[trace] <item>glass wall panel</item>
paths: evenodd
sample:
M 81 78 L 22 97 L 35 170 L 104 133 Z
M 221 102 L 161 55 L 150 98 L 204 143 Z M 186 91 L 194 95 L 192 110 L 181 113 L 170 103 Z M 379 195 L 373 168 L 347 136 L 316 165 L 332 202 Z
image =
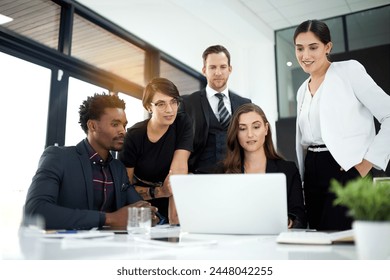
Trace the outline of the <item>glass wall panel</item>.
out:
M 346 51 L 345 40 L 345 38 L 343 30 L 343 24 L 342 19 L 343 18 L 339 17 L 338 18 L 334 18 L 323 21 L 326 23 L 330 30 L 331 36 L 331 38 L 333 45 L 331 52 L 331 54 L 342 53 Z
M 2 94 L 1 100 L 2 108 L 0 111 L 0 126 L 2 130 L 2 137 L 0 137 L 0 145 L 2 149 L 3 167 L 1 167 L 0 204 L 0 228 L 8 228 L 17 229 L 21 221 L 22 210 L 25 200 L 26 192 L 31 183 L 31 180 L 36 171 L 39 159 L 43 151 L 45 146 L 51 71 L 48 69 L 0 52 L 0 71 Z
M 299 70 L 300 67 L 296 60 L 295 55 L 295 50 L 293 42 L 293 36 L 295 28 L 291 28 L 276 32 L 275 36 L 276 44 L 276 55 L 278 86 L 278 101 L 279 117 L 284 118 L 296 114 L 296 102 L 295 100 L 296 92 L 293 86 L 292 73 L 294 71 L 299 71 L 296 73 L 301 73 Z M 302 75 L 301 80 L 308 76 L 306 75 Z
M 197 79 L 187 74 L 181 70 L 166 62 L 162 60 L 160 62 L 160 77 L 163 77 L 168 79 L 172 81 L 177 87 L 179 91 L 180 95 L 185 95 L 199 90 L 201 86 L 200 81 Z
M 380 9 L 376 9 L 350 15 L 346 17 L 349 48 L 351 50 L 356 50 L 375 46 L 379 46 L 383 45 L 390 44 L 390 6 L 387 6 Z

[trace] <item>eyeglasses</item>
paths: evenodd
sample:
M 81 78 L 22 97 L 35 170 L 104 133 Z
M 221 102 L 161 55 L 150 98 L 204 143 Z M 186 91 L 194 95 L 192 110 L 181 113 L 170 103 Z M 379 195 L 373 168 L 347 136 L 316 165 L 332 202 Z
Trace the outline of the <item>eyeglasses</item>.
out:
M 164 101 L 160 101 L 156 103 L 151 102 L 151 104 L 155 106 L 158 110 L 163 111 L 167 109 L 168 103 Z M 180 100 L 177 98 L 175 98 L 170 101 L 169 100 L 169 104 L 173 109 L 177 109 L 180 103 Z

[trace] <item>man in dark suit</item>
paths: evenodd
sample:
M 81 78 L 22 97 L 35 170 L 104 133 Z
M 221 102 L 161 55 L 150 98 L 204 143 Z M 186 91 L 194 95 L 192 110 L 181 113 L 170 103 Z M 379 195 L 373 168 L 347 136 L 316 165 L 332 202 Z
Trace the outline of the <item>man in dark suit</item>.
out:
M 89 97 L 80 107 L 80 124 L 87 137 L 75 146 L 66 147 L 50 146 L 42 154 L 37 171 L 33 179 L 27 195 L 24 211 L 25 224 L 34 217 L 43 217 L 46 229 L 88 229 L 105 226 L 118 227 L 125 227 L 127 223 L 128 206 L 139 207 L 150 207 L 149 203 L 142 200 L 129 181 L 125 167 L 121 162 L 112 157 L 110 150 L 117 151 L 122 149 L 127 121 L 125 113 L 125 102 L 116 96 L 94 94 L 93 98 Z M 154 214 L 156 209 L 151 207 Z M 157 219 L 153 213 L 153 220 Z
M 215 45 L 207 48 L 203 53 L 203 66 L 202 71 L 207 80 L 207 84 L 206 88 L 183 97 L 183 102 L 181 103 L 180 110 L 184 111 L 191 117 L 193 124 L 193 132 L 194 136 L 193 147 L 194 151 L 191 155 L 189 161 L 189 171 L 195 173 L 201 172 L 213 166 L 224 158 L 226 149 L 226 137 L 227 129 L 232 113 L 241 105 L 247 103 L 252 103 L 250 99 L 241 97 L 229 91 L 227 85 L 228 79 L 232 69 L 230 62 L 230 54 L 226 48 L 220 45 Z

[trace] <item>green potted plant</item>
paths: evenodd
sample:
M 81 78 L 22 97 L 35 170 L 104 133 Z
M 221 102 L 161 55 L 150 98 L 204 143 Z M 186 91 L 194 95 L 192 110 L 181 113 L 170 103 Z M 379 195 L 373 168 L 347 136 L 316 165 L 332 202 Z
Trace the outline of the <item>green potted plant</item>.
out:
M 365 177 L 349 181 L 345 186 L 341 185 L 338 181 L 334 180 L 331 183 L 331 191 L 337 196 L 333 204 L 348 207 L 349 214 L 354 220 L 353 224 L 354 236 L 359 257 L 363 259 L 385 259 L 390 258 L 390 178 L 375 178 L 375 180 L 369 177 Z

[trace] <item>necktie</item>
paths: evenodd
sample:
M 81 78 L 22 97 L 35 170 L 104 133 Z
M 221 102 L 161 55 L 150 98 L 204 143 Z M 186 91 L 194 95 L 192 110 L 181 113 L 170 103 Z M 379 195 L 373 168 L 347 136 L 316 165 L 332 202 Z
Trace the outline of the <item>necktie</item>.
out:
M 220 123 L 223 128 L 227 128 L 229 124 L 230 119 L 230 115 L 225 105 L 224 104 L 223 99 L 224 95 L 221 93 L 216 93 L 215 96 L 219 98 L 218 109 L 220 119 L 219 120 Z

